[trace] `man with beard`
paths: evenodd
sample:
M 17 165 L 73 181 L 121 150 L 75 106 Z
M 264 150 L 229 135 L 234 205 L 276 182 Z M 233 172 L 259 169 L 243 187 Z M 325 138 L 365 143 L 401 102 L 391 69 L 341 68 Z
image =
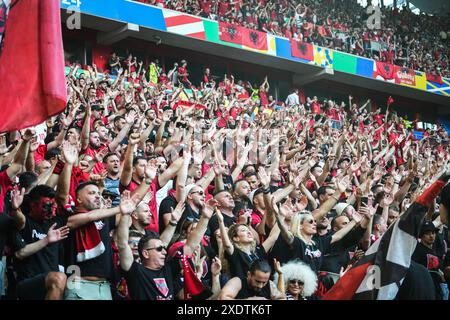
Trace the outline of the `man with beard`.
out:
M 131 225 L 130 230 L 133 230 L 141 234 L 142 236 L 151 234 L 150 233 L 150 231 L 145 229 L 147 227 L 151 224 L 152 214 L 150 210 L 150 208 L 147 203 L 141 202 L 136 208 L 131 215 Z
M 112 200 L 112 207 L 115 207 L 119 205 L 120 201 L 119 185 L 120 181 L 120 160 L 118 156 L 114 153 L 109 153 L 104 157 L 103 161 L 107 172 L 107 176 L 104 180 L 105 187 L 104 190 L 108 191 L 110 195 L 114 195 L 111 200 Z
M 186 206 L 184 211 L 182 215 L 176 228 L 176 233 L 180 233 L 182 229 L 183 225 L 186 220 L 191 221 L 199 221 L 201 208 L 205 206 L 205 193 L 201 187 L 193 184 L 185 186 L 186 198 Z
M 120 212 L 120 208 L 116 207 L 108 209 L 101 208 L 101 195 L 98 187 L 95 182 L 85 182 L 80 184 L 76 190 L 76 205 L 73 209 L 73 213 L 69 218 L 67 224 L 72 231 L 69 235 L 68 241 L 65 248 L 66 258 L 66 266 L 75 265 L 79 268 L 80 274 L 73 276 L 67 284 L 65 295 L 65 300 L 112 300 L 110 282 L 114 275 L 113 260 L 113 256 L 110 233 L 117 225 L 116 217 Z
M 286 300 L 285 295 L 279 291 L 274 283 L 270 280 L 271 268 L 267 261 L 261 260 L 255 260 L 252 264 L 246 278 L 235 277 L 228 281 L 221 291 L 218 300 L 234 300 L 238 299 L 243 300 Z
M 135 193 L 139 194 L 138 201 L 143 201 L 149 204 L 153 219 L 148 229 L 159 234 L 159 224 L 157 202 L 156 195 L 157 191 L 166 185 L 169 180 L 176 176 L 183 164 L 183 158 L 176 159 L 165 171 L 158 173 L 158 169 L 154 160 L 147 161 L 147 158 L 139 156 L 134 158 L 134 147 L 140 142 L 140 134 L 136 133 L 132 133 L 129 137 L 128 146 L 125 154 L 125 158 L 119 186 L 120 191 L 129 190 L 134 195 Z
M 249 197 L 251 190 L 249 183 L 245 180 L 238 180 L 233 186 L 233 197 L 235 204 L 235 206 L 233 210 L 233 215 L 237 216 L 244 211 L 248 210 L 252 210 L 253 207 L 249 199 Z
M 65 239 L 69 233 L 69 229 L 66 225 L 68 217 L 62 216 L 55 217 L 56 210 L 55 191 L 51 188 L 45 185 L 39 185 L 31 190 L 27 196 L 25 202 L 22 207 L 27 214 L 25 228 L 15 235 L 15 241 L 20 243 L 22 248 L 16 251 L 14 255 L 15 259 L 15 266 L 17 273 L 17 294 L 19 299 L 24 300 L 62 300 L 66 283 L 66 274 L 59 272 L 60 260 L 59 262 L 60 247 L 56 242 Z
M 128 132 L 133 124 L 137 114 L 131 112 L 125 117 L 126 123 L 121 130 L 117 136 L 109 143 L 102 143 L 99 133 L 96 131 L 91 132 L 90 119 L 91 108 L 88 105 L 84 123 L 81 136 L 82 146 L 82 150 L 81 155 L 85 154 L 89 156 L 97 162 L 93 170 L 93 174 L 98 174 L 105 169 L 104 165 L 101 159 L 97 159 L 96 155 L 100 154 L 101 155 L 110 152 L 115 152 L 122 140 L 127 136 Z

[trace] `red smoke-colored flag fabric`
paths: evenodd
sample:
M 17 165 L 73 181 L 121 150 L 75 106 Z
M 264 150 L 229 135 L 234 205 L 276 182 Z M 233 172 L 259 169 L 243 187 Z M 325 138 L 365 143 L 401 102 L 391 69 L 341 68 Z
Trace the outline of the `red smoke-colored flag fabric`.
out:
M 395 102 L 393 98 L 390 96 L 389 97 L 387 101 L 387 105 L 388 107 L 393 103 Z
M 292 39 L 291 42 L 291 53 L 293 57 L 295 57 L 306 60 L 312 61 L 314 60 L 313 45 L 309 43 L 307 43 Z
M 439 75 L 430 73 L 426 73 L 426 80 L 432 82 L 442 85 L 443 83 L 442 77 Z
M 45 121 L 48 117 L 62 112 L 66 106 L 67 96 L 64 73 L 64 62 L 60 15 L 60 1 L 54 0 L 12 0 L 4 29 L 3 45 L 0 58 L 0 124 L 0 132 L 10 131 L 36 125 Z
M 381 76 L 384 80 L 389 80 L 394 79 L 395 70 L 394 65 L 391 64 L 378 61 L 376 63 L 376 70 L 374 73 L 374 78 L 377 78 L 377 76 Z
M 192 266 L 189 262 L 189 260 L 187 256 L 183 254 L 180 254 L 179 259 L 180 257 L 183 269 L 184 283 L 184 300 L 204 300 L 211 296 L 212 292 L 204 286 L 200 279 L 197 276 Z
M 396 85 L 397 84 L 405 84 L 413 86 L 415 86 L 415 74 L 414 70 L 408 68 L 397 66 L 395 66 L 395 70 L 394 75 Z
M 243 45 L 254 49 L 261 50 L 268 50 L 267 38 L 267 34 L 264 32 L 253 30 L 246 28 L 242 28 L 242 43 Z
M 229 42 L 237 44 L 242 44 L 242 30 L 243 28 L 234 24 L 229 23 L 219 22 L 219 39 L 226 42 Z

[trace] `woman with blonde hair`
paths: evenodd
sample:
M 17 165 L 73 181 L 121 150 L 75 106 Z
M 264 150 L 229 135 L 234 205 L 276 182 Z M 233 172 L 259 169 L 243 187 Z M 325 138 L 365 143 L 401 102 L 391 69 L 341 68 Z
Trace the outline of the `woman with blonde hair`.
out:
M 314 272 L 320 271 L 324 255 L 328 254 L 331 249 L 331 244 L 340 240 L 352 230 L 357 224 L 361 224 L 361 227 L 365 229 L 371 220 L 370 214 L 365 214 L 363 218 L 359 213 L 354 212 L 352 221 L 340 230 L 334 233 L 328 234 L 320 237 L 317 233 L 317 225 L 316 220 L 310 211 L 304 211 L 292 217 L 290 228 L 287 227 L 283 219 L 279 213 L 279 210 L 275 210 L 276 219 L 283 239 L 286 245 L 286 250 L 292 250 L 293 254 L 293 259 L 299 259 L 309 265 Z
M 262 245 L 258 245 L 249 225 L 240 223 L 229 226 L 228 233 L 225 227 L 222 214 L 219 209 L 215 211 L 218 218 L 220 233 L 225 257 L 228 262 L 230 277 L 238 277 L 245 278 L 253 261 L 267 259 L 267 253 L 272 247 L 279 234 L 278 226 L 273 228 L 269 236 Z
M 296 260 L 288 262 L 281 267 L 281 273 L 284 277 L 284 280 L 280 289 L 280 284 L 278 281 L 279 273 L 275 273 L 274 278 L 274 282 L 279 284 L 278 290 L 282 292 L 286 292 L 286 296 L 287 300 L 307 300 L 307 298 L 313 296 L 313 295 L 317 288 L 318 279 L 316 273 L 307 265 L 299 260 Z

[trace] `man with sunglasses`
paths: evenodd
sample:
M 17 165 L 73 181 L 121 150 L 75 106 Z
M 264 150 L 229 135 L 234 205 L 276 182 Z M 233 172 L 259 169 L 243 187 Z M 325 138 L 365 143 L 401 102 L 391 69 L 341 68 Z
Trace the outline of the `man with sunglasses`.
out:
M 180 232 L 183 225 L 184 221 L 188 220 L 189 221 L 199 221 L 201 212 L 201 208 L 205 205 L 205 193 L 201 187 L 193 184 L 192 184 L 185 187 L 186 193 L 186 207 L 176 228 L 176 233 Z

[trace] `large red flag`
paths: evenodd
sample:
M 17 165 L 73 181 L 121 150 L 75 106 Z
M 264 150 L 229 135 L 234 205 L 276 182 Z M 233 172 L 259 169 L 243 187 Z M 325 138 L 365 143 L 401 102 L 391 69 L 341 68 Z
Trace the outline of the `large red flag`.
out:
M 441 85 L 443 84 L 443 81 L 441 76 L 437 74 L 430 73 L 426 73 L 426 79 L 427 81 L 437 83 Z
M 66 106 L 67 96 L 64 73 L 64 63 L 60 16 L 60 0 L 11 0 L 4 31 L 3 44 L 0 54 L 0 132 L 4 132 L 28 127 L 41 123 L 51 116 L 62 112 Z
M 242 43 L 243 45 L 254 49 L 261 50 L 268 50 L 267 38 L 267 34 L 264 32 L 259 31 L 246 28 L 242 28 Z
M 306 60 L 313 61 L 314 59 L 313 45 L 309 43 L 307 43 L 292 39 L 291 42 L 291 52 L 292 56 Z
M 376 63 L 376 71 L 374 71 L 374 78 L 380 77 L 385 80 L 394 80 L 395 82 L 394 78 L 395 70 L 394 65 L 378 61 Z
M 219 22 L 219 39 L 226 42 L 229 42 L 237 44 L 242 44 L 242 30 L 243 28 L 237 25 L 229 23 Z

